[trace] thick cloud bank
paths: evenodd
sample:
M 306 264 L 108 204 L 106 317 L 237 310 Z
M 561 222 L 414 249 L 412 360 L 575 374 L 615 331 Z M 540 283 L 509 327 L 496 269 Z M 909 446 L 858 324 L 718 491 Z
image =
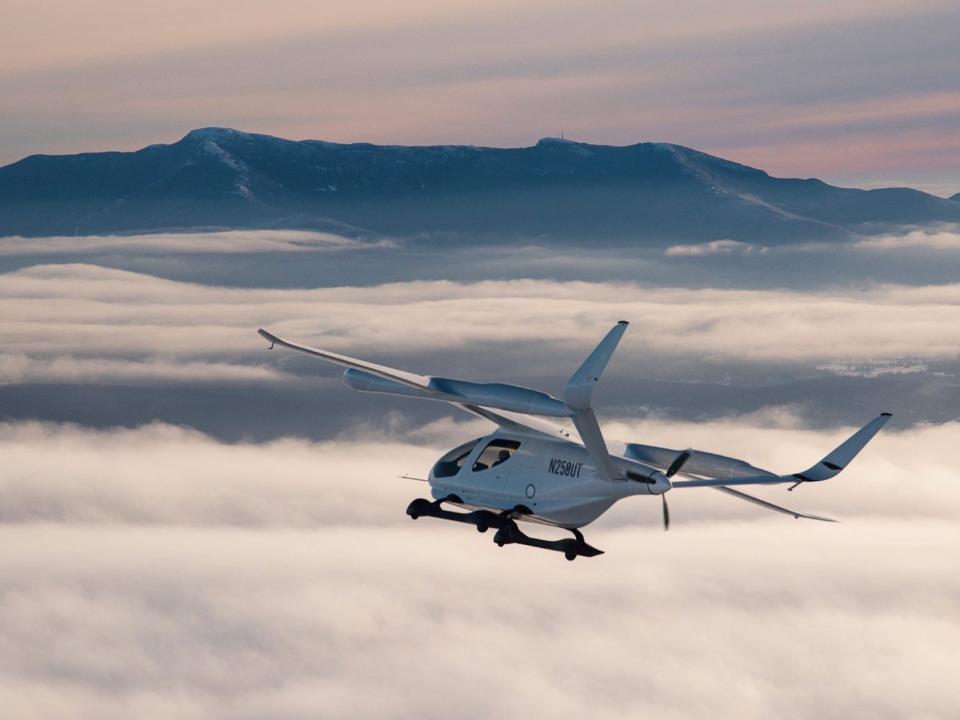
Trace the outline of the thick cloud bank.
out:
M 956 554 L 960 549 L 954 524 L 885 522 L 834 530 L 771 521 L 748 525 L 707 526 L 669 534 L 620 530 L 601 536 L 608 555 L 589 563 L 498 548 L 465 529 L 415 525 L 390 531 L 337 528 L 267 533 L 235 529 L 115 528 L 48 525 L 0 528 L 4 627 L 0 697 L 11 718 L 416 718 L 630 717 L 953 718 L 959 699 L 955 680 L 958 634 Z
M 491 431 L 492 425 L 482 420 L 438 421 L 417 429 L 397 418 L 391 431 L 372 433 L 368 428 L 346 429 L 340 439 L 319 443 L 290 438 L 262 444 L 247 443 L 223 444 L 192 430 L 166 425 L 104 431 L 42 423 L 0 423 L 0 455 L 5 459 L 0 488 L 0 521 L 9 522 L 121 523 L 309 527 L 333 524 L 391 525 L 406 522 L 402 512 L 408 499 L 428 490 L 422 483 L 399 479 L 400 474 L 423 478 L 443 450 Z M 842 518 L 889 517 L 960 518 L 960 485 L 952 446 L 960 433 L 960 423 L 948 423 L 895 432 L 885 430 L 838 480 L 788 493 L 782 488 L 758 488 L 753 492 L 801 509 L 831 512 Z M 803 471 L 847 437 L 855 428 L 812 431 L 801 428 L 790 413 L 772 411 L 701 424 L 678 422 L 605 422 L 608 437 L 678 448 L 690 447 L 743 457 L 762 467 L 784 473 Z M 764 518 L 763 511 L 714 492 L 684 488 L 671 495 L 676 520 L 692 522 Z M 616 507 L 606 524 L 644 524 L 656 518 L 653 506 L 634 500 Z
M 659 288 L 626 283 L 559 282 L 526 280 L 456 283 L 447 281 L 394 283 L 367 287 L 334 287 L 314 289 L 244 289 L 204 286 L 89 265 L 44 265 L 0 275 L 0 297 L 7 319 L 0 334 L 6 376 L 23 380 L 95 378 L 96 370 L 82 365 L 83 358 L 127 363 L 117 370 L 128 375 L 207 378 L 223 369 L 223 377 L 241 377 L 253 363 L 258 378 L 275 372 L 262 366 L 268 358 L 254 330 L 260 326 L 331 349 L 369 353 L 455 349 L 472 343 L 505 347 L 520 341 L 536 346 L 547 344 L 575 354 L 586 352 L 611 323 L 626 317 L 635 324 L 620 353 L 638 363 L 651 353 L 668 353 L 701 359 L 843 362 L 911 357 L 955 359 L 960 353 L 960 336 L 946 329 L 960 326 L 960 284 L 914 287 L 894 285 L 820 292 Z M 114 370 L 105 364 L 101 378 L 113 378 Z M 206 363 L 227 363 L 236 367 L 211 369 Z
M 9 718 L 346 718 L 631 717 L 952 718 L 960 701 L 955 680 L 959 627 L 960 484 L 953 455 L 957 424 L 882 433 L 837 481 L 774 496 L 804 509 L 831 510 L 848 521 L 839 525 L 793 521 L 707 490 L 675 492 L 670 498 L 676 524 L 668 535 L 659 530 L 656 503 L 634 498 L 588 529 L 588 537 L 608 554 L 574 563 L 527 548 L 495 548 L 489 535 L 427 519 L 414 523 L 402 516 L 403 505 L 425 486 L 393 477 L 402 472 L 421 474 L 440 448 L 483 430 L 480 422 L 429 427 L 405 444 L 360 435 L 320 445 L 290 439 L 263 445 L 226 445 L 168 425 L 104 432 L 37 424 L 0 426 L 0 450 L 4 458 L 0 546 L 0 700 Z M 611 432 L 637 439 L 727 451 L 785 471 L 818 457 L 845 433 L 803 431 L 789 416 L 769 415 L 709 425 L 611 424 Z

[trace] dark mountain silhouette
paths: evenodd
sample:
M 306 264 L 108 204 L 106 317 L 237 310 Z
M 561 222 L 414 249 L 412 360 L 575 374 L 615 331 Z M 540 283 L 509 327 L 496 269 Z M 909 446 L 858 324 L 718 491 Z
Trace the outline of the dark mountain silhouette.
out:
M 960 221 L 960 203 L 905 188 L 862 190 L 837 188 L 815 179 L 779 179 L 759 170 L 680 146 L 652 142 L 617 148 L 546 138 L 531 147 L 506 149 L 463 146 L 404 147 L 289 140 L 219 128 L 194 129 L 176 144 L 150 146 L 134 152 L 107 152 L 60 156 L 34 155 L 0 169 L 0 235 L 96 234 L 195 228 L 312 228 L 359 236 L 391 236 L 462 242 L 561 242 L 618 244 L 701 241 L 728 238 L 771 244 L 801 240 L 838 240 L 899 225 Z

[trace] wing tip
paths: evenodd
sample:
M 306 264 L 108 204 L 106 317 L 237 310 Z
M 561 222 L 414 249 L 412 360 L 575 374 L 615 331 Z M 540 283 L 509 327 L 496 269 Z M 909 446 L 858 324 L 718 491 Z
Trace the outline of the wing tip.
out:
M 893 414 L 889 412 L 883 412 L 879 415 L 882 417 L 886 417 L 888 418 L 893 416 Z
M 280 341 L 279 338 L 268 331 L 262 328 L 258 328 L 257 333 L 263 338 L 270 344 L 268 349 L 272 350 L 276 343 Z

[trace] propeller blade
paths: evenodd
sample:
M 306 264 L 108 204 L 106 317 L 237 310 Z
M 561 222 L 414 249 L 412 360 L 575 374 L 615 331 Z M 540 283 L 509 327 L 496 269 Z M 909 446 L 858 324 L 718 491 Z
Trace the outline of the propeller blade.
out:
M 666 493 L 662 493 L 661 496 L 662 501 L 663 517 L 664 529 L 665 531 L 669 530 L 670 522 L 670 518 L 668 506 L 666 499 Z
M 679 472 L 686 463 L 691 458 L 691 453 L 689 450 L 685 450 L 676 457 L 667 470 L 665 474 L 669 478 L 673 477 L 678 472 Z

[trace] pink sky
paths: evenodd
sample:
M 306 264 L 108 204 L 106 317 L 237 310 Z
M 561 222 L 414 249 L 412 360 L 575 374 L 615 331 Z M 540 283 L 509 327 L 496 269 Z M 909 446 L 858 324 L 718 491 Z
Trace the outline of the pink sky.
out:
M 840 184 L 908 184 L 944 194 L 960 191 L 960 11 L 954 2 L 887 0 L 814 1 L 790 6 L 761 0 L 651 2 L 501 2 L 414 0 L 403 4 L 383 1 L 343 4 L 282 0 L 268 4 L 246 0 L 229 3 L 91 1 L 80 4 L 0 0 L 0 164 L 31 154 L 133 148 L 175 140 L 194 127 L 220 125 L 290 137 L 389 143 L 461 143 L 516 146 L 561 133 L 586 142 L 621 144 L 650 140 L 681 143 L 788 176 L 817 176 Z

